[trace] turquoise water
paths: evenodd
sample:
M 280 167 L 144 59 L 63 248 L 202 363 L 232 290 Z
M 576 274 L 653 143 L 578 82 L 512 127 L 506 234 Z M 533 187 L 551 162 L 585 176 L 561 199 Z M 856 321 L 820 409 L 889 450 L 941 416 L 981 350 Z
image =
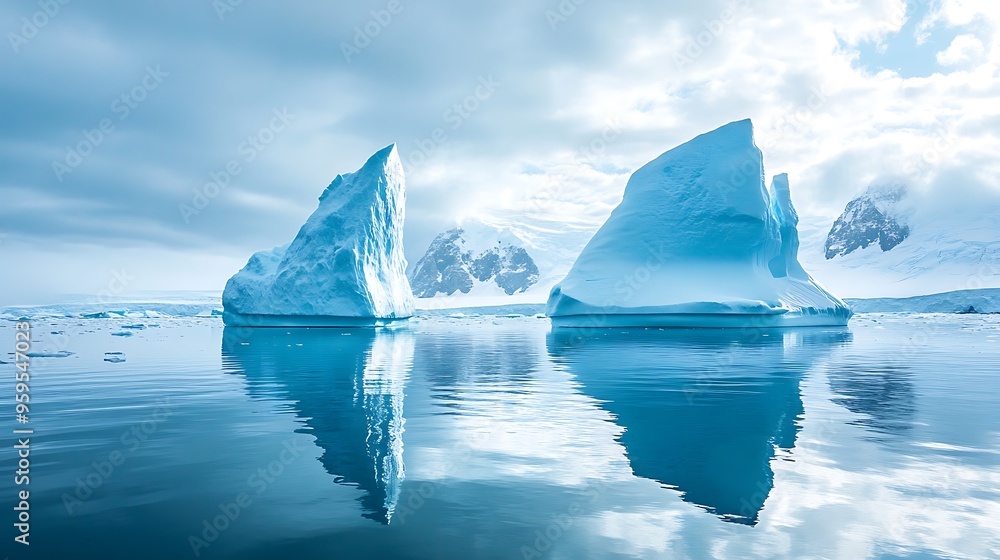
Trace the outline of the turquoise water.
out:
M 146 326 L 123 338 L 122 320 L 39 319 L 32 324 L 35 352 L 73 351 L 68 357 L 32 359 L 30 547 L 14 544 L 14 436 L 0 450 L 4 554 L 12 558 L 436 558 L 1000 558 L 1000 321 L 996 316 L 861 315 L 847 329 L 739 330 L 552 331 L 545 319 L 513 317 L 426 318 L 401 329 L 378 331 L 224 329 L 218 319 L 144 319 Z M 14 429 L 12 364 L 2 364 L 11 374 L 0 388 L 3 434 Z M 0 326 L 0 338 L 14 351 L 14 324 Z

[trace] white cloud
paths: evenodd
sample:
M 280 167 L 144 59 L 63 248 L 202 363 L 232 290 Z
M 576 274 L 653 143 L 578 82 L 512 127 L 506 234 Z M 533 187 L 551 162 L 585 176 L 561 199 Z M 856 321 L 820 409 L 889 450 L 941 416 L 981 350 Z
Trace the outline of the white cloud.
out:
M 1000 22 L 1000 5 L 994 2 L 988 2 L 980 0 L 941 0 L 934 4 L 935 9 L 923 26 L 926 27 L 940 21 L 952 26 L 959 26 L 971 24 L 978 19 L 984 19 L 995 23 Z
M 968 34 L 964 34 L 956 37 L 948 48 L 938 53 L 936 58 L 938 63 L 944 66 L 956 66 L 977 60 L 984 54 L 985 48 L 982 42 L 974 35 Z

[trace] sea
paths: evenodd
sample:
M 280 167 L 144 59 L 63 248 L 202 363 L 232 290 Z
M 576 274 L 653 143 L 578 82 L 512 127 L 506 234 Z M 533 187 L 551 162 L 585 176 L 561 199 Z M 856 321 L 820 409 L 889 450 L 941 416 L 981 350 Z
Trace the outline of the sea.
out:
M 859 313 L 846 328 L 758 329 L 554 329 L 542 315 L 469 311 L 423 315 L 401 325 L 377 329 L 227 329 L 218 316 L 175 317 L 167 314 L 15 317 L 0 321 L 0 444 L 0 555 L 12 559 L 606 559 L 806 558 L 831 559 L 1000 558 L 1000 315 Z

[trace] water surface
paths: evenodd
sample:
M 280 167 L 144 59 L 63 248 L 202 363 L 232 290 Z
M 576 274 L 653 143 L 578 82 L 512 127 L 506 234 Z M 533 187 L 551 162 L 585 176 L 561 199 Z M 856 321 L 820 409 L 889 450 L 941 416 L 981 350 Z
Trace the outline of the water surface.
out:
M 35 358 L 32 379 L 31 547 L 13 545 L 13 486 L 4 484 L 0 498 L 8 514 L 2 552 L 13 558 L 560 558 L 1000 558 L 1000 347 L 1000 319 L 981 316 L 861 315 L 847 329 L 753 330 L 551 330 L 547 320 L 523 317 L 426 318 L 394 330 L 226 329 L 217 318 L 163 319 L 121 338 L 122 320 L 41 319 L 33 324 L 36 350 L 75 353 L 64 358 Z M 10 444 L 0 449 L 0 469 L 12 475 L 16 460 Z M 0 385 L 0 400 L 13 403 L 13 382 Z M 2 420 L 6 434 L 16 427 L 12 409 Z M 0 326 L 13 351 L 13 323 Z

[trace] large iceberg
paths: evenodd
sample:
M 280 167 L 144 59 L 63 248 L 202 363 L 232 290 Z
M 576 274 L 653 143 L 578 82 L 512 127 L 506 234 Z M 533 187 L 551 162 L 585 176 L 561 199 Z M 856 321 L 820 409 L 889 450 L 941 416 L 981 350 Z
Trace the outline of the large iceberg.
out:
M 395 144 L 375 153 L 358 172 L 337 176 L 321 195 L 319 207 L 309 218 L 289 245 L 253 254 L 245 267 L 229 280 L 223 294 L 224 322 L 233 326 L 295 326 L 350 327 L 373 326 L 411 317 L 414 307 L 413 296 L 405 274 L 406 264 L 402 243 L 405 195 L 404 172 Z
M 791 203 L 787 175 L 775 176 L 770 192 L 765 188 L 762 154 L 754 143 L 752 123 L 748 119 L 729 124 L 668 151 L 633 174 L 628 183 L 622 201 L 580 255 L 565 279 L 551 290 L 546 311 L 557 327 L 761 327 L 846 325 L 852 314 L 844 302 L 815 282 L 798 262 L 798 218 Z

